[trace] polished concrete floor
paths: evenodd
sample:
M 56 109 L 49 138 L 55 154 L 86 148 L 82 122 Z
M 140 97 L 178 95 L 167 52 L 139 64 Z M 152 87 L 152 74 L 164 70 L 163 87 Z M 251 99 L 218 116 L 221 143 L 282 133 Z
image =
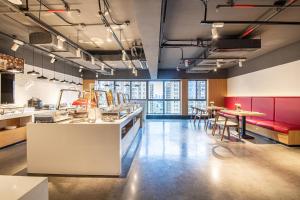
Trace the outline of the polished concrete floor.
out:
M 127 175 L 123 177 L 87 177 L 49 176 L 49 190 L 50 200 L 61 199 L 65 200 L 122 199 L 128 200 L 135 199 L 176 199 L 180 200 L 189 199 L 217 199 L 224 200 L 228 199 L 255 200 L 265 199 L 300 200 L 300 147 L 291 148 L 256 137 L 256 140 L 239 142 L 227 139 L 221 142 L 219 136 L 212 137 L 210 132 L 206 133 L 203 129 L 203 125 L 198 126 L 187 120 L 148 120 L 141 136 L 141 141 Z M 22 143 L 11 147 L 0 150 L 0 174 L 13 174 L 26 175 L 26 144 Z

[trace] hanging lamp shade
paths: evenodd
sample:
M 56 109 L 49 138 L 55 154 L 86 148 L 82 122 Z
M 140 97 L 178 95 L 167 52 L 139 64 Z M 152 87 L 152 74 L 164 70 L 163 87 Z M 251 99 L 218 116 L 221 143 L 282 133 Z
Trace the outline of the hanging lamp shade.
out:
M 43 80 L 47 80 L 48 78 L 43 75 L 44 62 L 43 59 L 44 55 L 42 53 L 42 75 L 37 77 L 37 79 Z

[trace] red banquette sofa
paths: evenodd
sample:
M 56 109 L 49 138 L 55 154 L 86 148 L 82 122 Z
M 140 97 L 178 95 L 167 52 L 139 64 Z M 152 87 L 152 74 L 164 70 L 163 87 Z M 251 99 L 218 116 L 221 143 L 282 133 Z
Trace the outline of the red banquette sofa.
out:
M 272 139 L 288 145 L 300 145 L 300 97 L 225 97 L 224 102 L 226 108 L 230 109 L 234 109 L 236 103 L 241 104 L 241 108 L 245 110 L 261 112 L 266 115 L 262 117 L 247 117 L 247 130 L 255 133 Z

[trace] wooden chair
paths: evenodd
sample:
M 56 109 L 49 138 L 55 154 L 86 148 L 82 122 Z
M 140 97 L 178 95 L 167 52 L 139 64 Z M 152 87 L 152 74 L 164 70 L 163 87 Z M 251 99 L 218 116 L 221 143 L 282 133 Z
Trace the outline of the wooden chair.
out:
M 225 118 L 222 117 L 218 115 L 218 118 L 216 118 L 217 116 L 217 112 L 210 110 L 208 110 L 209 117 L 206 122 L 205 127 L 206 132 L 209 126 L 210 127 L 214 127 L 214 125 L 216 122 L 217 121 L 225 121 Z
M 225 131 L 227 128 L 228 138 L 230 138 L 230 128 L 234 128 L 239 129 L 239 123 L 233 121 L 232 122 L 233 118 L 226 116 L 221 116 L 225 118 L 225 120 L 218 120 L 220 116 L 220 113 L 218 112 L 215 118 L 215 121 L 212 133 L 212 135 L 215 135 L 215 132 L 218 127 L 219 129 L 219 133 L 222 127 L 223 127 L 221 139 L 221 142 L 224 138 Z M 239 135 L 239 140 L 240 138 L 240 133 Z
M 196 108 L 197 110 L 197 114 L 196 114 L 194 119 L 194 123 L 196 122 L 197 118 L 199 119 L 198 124 L 201 122 L 201 118 L 202 119 L 204 120 L 204 124 L 206 125 L 206 121 L 209 117 L 209 114 L 206 109 L 200 108 Z

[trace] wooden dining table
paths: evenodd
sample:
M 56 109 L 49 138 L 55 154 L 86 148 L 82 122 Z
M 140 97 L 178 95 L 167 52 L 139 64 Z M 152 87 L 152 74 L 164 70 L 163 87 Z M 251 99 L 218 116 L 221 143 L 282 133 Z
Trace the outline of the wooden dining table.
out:
M 266 115 L 263 113 L 251 111 L 241 110 L 228 110 L 224 109 L 219 111 L 224 114 L 236 116 L 236 117 L 239 123 L 241 117 L 241 121 L 242 125 L 240 131 L 241 137 L 244 139 L 253 139 L 255 138 L 246 134 L 246 117 L 260 117 Z

